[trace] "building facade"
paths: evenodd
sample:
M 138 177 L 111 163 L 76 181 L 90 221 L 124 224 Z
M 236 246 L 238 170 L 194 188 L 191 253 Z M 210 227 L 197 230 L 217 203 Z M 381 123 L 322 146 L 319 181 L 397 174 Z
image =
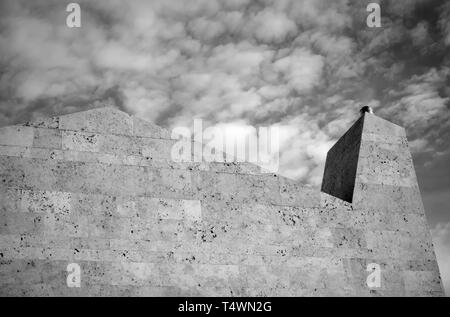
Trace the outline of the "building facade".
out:
M 440 296 L 444 293 L 414 169 L 404 129 L 372 114 L 365 112 L 328 153 L 321 192 L 275 174 L 262 173 L 257 166 L 245 163 L 176 163 L 171 160 L 171 149 L 175 142 L 168 131 L 135 117 L 111 108 L 101 108 L 0 129 L 0 296 L 19 296 Z

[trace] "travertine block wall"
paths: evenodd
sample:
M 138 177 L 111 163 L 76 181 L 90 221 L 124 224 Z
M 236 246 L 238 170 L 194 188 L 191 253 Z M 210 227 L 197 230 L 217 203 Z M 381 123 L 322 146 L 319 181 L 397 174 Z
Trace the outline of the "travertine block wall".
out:
M 110 296 L 178 296 L 182 295 L 225 296 L 310 296 L 443 295 L 439 274 L 427 226 L 419 193 L 409 164 L 401 174 L 412 181 L 405 190 L 403 179 L 390 178 L 391 193 L 369 176 L 376 161 L 370 159 L 372 153 L 383 150 L 367 148 L 376 145 L 396 151 L 407 151 L 406 143 L 378 143 L 378 125 L 369 134 L 361 133 L 374 122 L 366 123 L 355 136 L 362 148 L 352 154 L 357 157 L 353 198 L 358 200 L 357 205 L 301 185 L 277 175 L 260 173 L 258 168 L 250 164 L 222 163 L 175 163 L 169 158 L 173 142 L 168 131 L 109 107 L 0 129 L 0 295 L 5 296 L 17 295 Z M 366 283 L 368 263 L 377 263 L 382 267 L 380 288 L 369 288 Z M 68 263 L 77 263 L 81 269 L 81 288 L 71 288 L 66 285 Z M 375 208 L 370 199 L 362 199 L 370 186 L 379 185 L 387 203 Z M 329 162 L 338 166 L 346 166 L 337 157 Z

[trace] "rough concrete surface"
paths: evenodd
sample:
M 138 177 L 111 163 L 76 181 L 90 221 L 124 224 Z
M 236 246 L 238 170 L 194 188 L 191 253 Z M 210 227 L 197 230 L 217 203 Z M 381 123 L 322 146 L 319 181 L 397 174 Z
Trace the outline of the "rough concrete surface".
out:
M 170 150 L 175 141 L 165 129 L 111 108 L 101 108 L 0 129 L 0 296 L 443 296 L 443 289 L 404 129 L 371 114 L 365 114 L 329 152 L 321 192 L 274 174 L 262 173 L 252 164 L 222 163 L 176 163 L 170 159 Z M 366 284 L 368 263 L 375 263 L 381 266 L 381 283 L 379 287 L 370 287 Z M 81 287 L 67 287 L 67 267 L 71 262 L 80 265 Z

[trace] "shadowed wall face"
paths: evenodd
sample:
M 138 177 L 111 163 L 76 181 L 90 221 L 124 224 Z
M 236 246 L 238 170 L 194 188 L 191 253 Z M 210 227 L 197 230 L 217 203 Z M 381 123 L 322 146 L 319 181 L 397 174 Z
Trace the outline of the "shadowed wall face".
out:
M 360 117 L 356 122 L 338 141 L 329 151 L 327 156 L 322 185 L 322 191 L 335 197 L 337 197 L 350 203 L 352 202 L 356 176 L 358 163 L 359 154 L 364 118 Z

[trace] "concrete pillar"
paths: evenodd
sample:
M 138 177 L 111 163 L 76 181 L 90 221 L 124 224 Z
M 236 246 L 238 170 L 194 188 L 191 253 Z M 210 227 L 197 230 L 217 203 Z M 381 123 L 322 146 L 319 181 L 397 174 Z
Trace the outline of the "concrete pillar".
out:
M 356 122 L 338 141 L 328 152 L 322 187 L 323 192 L 351 203 L 351 208 L 355 215 L 362 213 L 366 214 L 369 220 L 363 228 L 367 249 L 374 263 L 383 263 L 385 275 L 390 273 L 398 279 L 395 293 L 410 296 L 440 296 L 444 294 L 434 251 L 411 155 L 409 149 L 404 128 L 365 111 Z M 372 229 L 378 220 L 389 224 L 389 228 Z M 393 280 L 385 279 L 384 283 L 385 287 L 392 287 Z
M 405 130 L 401 127 L 370 113 L 365 112 L 328 152 L 322 187 L 322 191 L 351 203 L 355 208 L 417 212 L 423 211 L 423 207 L 413 164 L 406 137 Z

